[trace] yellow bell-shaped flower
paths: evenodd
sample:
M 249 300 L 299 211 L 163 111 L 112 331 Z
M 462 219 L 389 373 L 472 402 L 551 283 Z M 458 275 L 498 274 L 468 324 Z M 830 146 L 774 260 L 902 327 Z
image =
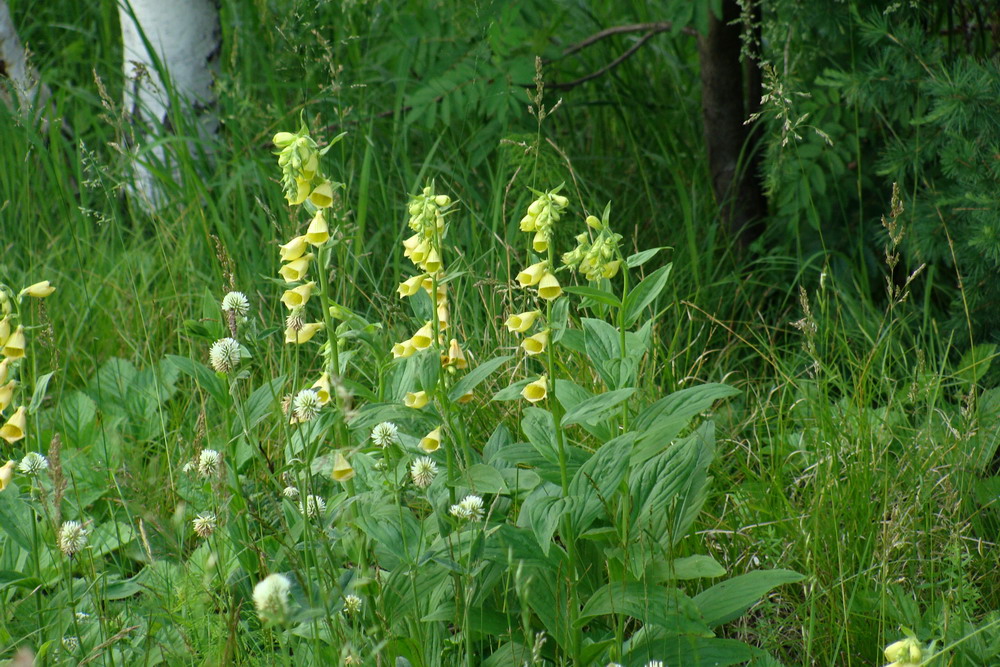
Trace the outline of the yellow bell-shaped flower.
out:
M 519 227 L 520 231 L 525 232 L 532 232 L 536 231 L 536 216 L 529 213 L 520 220 Z
M 11 380 L 4 385 L 0 387 L 0 411 L 5 410 L 11 403 L 17 384 L 16 380 Z
M 408 258 L 412 258 L 412 252 L 421 244 L 421 238 L 419 234 L 414 234 L 414 235 L 404 240 L 402 243 L 404 247 L 404 257 Z
M 536 403 L 546 398 L 547 394 L 547 375 L 542 375 L 539 379 L 526 385 L 521 392 L 522 397 L 532 403 Z
M 315 282 L 308 282 L 292 289 L 286 290 L 281 297 L 281 301 L 287 308 L 291 309 L 305 305 L 308 301 L 316 284 Z
M 457 339 L 451 339 L 447 353 L 444 359 L 444 366 L 453 366 L 460 370 L 468 368 L 468 363 L 463 351 L 458 343 Z
M 318 208 L 323 209 L 331 206 L 333 202 L 333 189 L 332 185 L 329 181 L 325 181 L 314 188 L 309 196 L 309 201 Z
M 431 324 L 427 323 L 416 332 L 411 339 L 413 346 L 418 350 L 423 350 L 428 348 L 433 342 L 433 330 Z
M 279 273 L 286 282 L 300 282 L 307 274 L 310 262 L 313 257 L 312 253 L 308 253 L 282 266 Z
M 417 351 L 413 344 L 412 339 L 407 339 L 407 340 L 394 344 L 392 348 L 392 353 L 394 358 L 406 358 L 412 356 Z
M 541 314 L 539 310 L 533 310 L 509 316 L 505 322 L 505 324 L 510 332 L 524 333 L 531 328 L 537 317 Z
M 420 409 L 427 405 L 429 401 L 429 397 L 425 391 L 420 391 L 416 392 L 406 392 L 404 399 L 404 405 L 409 408 Z
M 312 219 L 305 235 L 305 240 L 310 244 L 314 246 L 319 246 L 326 242 L 330 237 L 328 224 L 323 210 L 319 209 Z
M 11 360 L 7 358 L 3 358 L 5 359 L 0 360 L 0 384 L 5 383 L 8 379 Z M 4 342 L 0 341 L 0 345 Z
M 472 401 L 474 397 L 474 391 L 470 390 L 458 398 L 456 402 L 460 404 L 466 404 Z
M 291 205 L 298 205 L 304 202 L 309 196 L 311 189 L 311 179 L 296 178 L 296 192 L 294 196 L 290 198 L 286 197 L 286 201 Z
M 602 277 L 610 279 L 614 277 L 618 273 L 620 266 L 620 260 L 614 260 L 605 264 L 602 271 Z
M 429 273 L 437 273 L 441 268 L 442 262 L 437 250 L 431 247 L 427 255 L 422 264 L 422 268 Z
M 279 245 L 280 251 L 280 258 L 282 262 L 289 262 L 298 259 L 304 255 L 307 247 L 306 237 L 303 235 L 294 238 L 285 244 Z
M 520 344 L 528 355 L 536 355 L 545 351 L 549 338 L 549 330 L 547 329 L 527 338 Z
M 547 273 L 547 261 L 542 261 L 528 267 L 516 275 L 516 278 L 521 287 L 528 287 L 537 285 Z
M 538 283 L 538 293 L 540 297 L 546 300 L 552 300 L 558 297 L 562 294 L 562 289 L 558 281 L 554 275 L 550 273 L 546 273 Z
M 422 289 L 423 282 L 427 277 L 424 275 L 418 275 L 400 283 L 397 289 L 398 294 L 402 298 L 413 296 Z
M 345 482 L 351 479 L 355 476 L 355 471 L 347 459 L 342 453 L 338 451 L 335 456 L 334 464 L 331 476 L 334 481 L 341 482 Z
M 5 317 L 2 319 L 0 319 L 0 347 L 4 346 L 6 342 L 10 336 L 11 332 L 11 323 L 9 317 Z
M 50 295 L 55 291 L 55 287 L 51 286 L 50 282 L 47 280 L 45 281 L 39 282 L 24 288 L 20 294 L 36 298 L 44 298 Z
M 286 328 L 285 333 L 285 342 L 289 344 L 301 344 L 307 342 L 312 339 L 317 332 L 324 328 L 324 323 L 306 323 L 297 331 L 291 327 Z
M 331 387 L 329 375 L 327 372 L 323 372 L 318 380 L 311 387 L 316 393 L 320 405 L 325 405 L 329 402 L 331 395 Z
M 24 333 L 23 326 L 19 325 L 15 331 L 8 337 L 2 349 L 2 354 L 9 359 L 17 359 L 25 357 L 26 340 Z
M 549 245 L 549 234 L 540 230 L 536 232 L 535 236 L 533 237 L 532 246 L 534 252 L 541 254 L 547 252 Z
M 5 490 L 12 480 L 14 473 L 15 461 L 9 460 L 4 466 L 0 467 L 0 491 Z
M 419 441 L 418 445 L 424 452 L 429 453 L 436 451 L 440 448 L 441 432 L 441 427 L 437 427 L 426 435 Z
M 24 438 L 26 426 L 26 410 L 24 406 L 20 406 L 2 427 L 0 427 L 0 437 L 8 443 L 12 444 Z

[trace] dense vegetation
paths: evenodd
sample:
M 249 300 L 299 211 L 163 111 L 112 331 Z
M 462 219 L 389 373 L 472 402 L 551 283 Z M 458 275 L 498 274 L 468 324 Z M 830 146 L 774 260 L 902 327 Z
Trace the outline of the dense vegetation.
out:
M 153 212 L 129 195 L 130 162 L 116 9 L 108 3 L 21 2 L 11 9 L 64 123 L 38 124 L 0 107 L 0 283 L 6 286 L 0 393 L 8 476 L 0 481 L 0 660 L 26 647 L 43 659 L 111 664 L 388 664 L 688 664 L 989 665 L 1000 661 L 1000 574 L 997 570 L 1000 404 L 996 365 L 1000 212 L 997 206 L 1000 79 L 990 13 L 978 3 L 765 3 L 757 32 L 766 92 L 757 135 L 770 211 L 761 236 L 747 246 L 736 241 L 714 197 L 702 126 L 697 38 L 722 2 L 617 3 L 600 9 L 570 2 L 223 2 L 218 142 L 164 141 L 180 166 L 162 173 L 163 203 Z M 666 21 L 672 29 L 622 32 L 573 49 L 608 26 Z M 195 135 L 180 113 L 172 125 L 182 139 Z M 641 41 L 623 62 L 583 82 Z

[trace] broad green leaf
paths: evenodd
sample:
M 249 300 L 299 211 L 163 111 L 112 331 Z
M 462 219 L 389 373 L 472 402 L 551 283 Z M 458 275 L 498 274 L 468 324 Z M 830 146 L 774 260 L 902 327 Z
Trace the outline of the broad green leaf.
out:
M 569 319 L 569 299 L 558 299 L 551 308 L 548 325 L 550 329 L 550 343 L 558 343 L 566 332 Z
M 710 667 L 734 665 L 744 663 L 753 658 L 755 654 L 755 649 L 737 640 L 708 637 L 696 637 L 680 635 L 629 643 L 629 649 L 625 656 L 627 664 L 643 664 L 650 659 L 660 660 L 666 665 L 682 665 L 686 667 Z
M 582 423 L 595 425 L 610 417 L 610 413 L 616 411 L 618 406 L 632 396 L 635 392 L 635 388 L 626 388 L 603 393 L 586 399 L 579 403 L 563 417 L 562 424 L 566 426 Z
M 564 379 L 555 379 L 555 392 L 558 400 L 565 412 L 569 412 L 577 405 L 592 396 L 589 392 L 570 380 Z M 581 423 L 580 425 L 588 432 L 596 437 L 599 441 L 606 442 L 613 438 L 611 426 L 604 423 L 591 424 Z
M 576 329 L 571 329 L 567 328 L 564 331 L 560 341 L 563 346 L 572 351 L 582 355 L 586 355 L 586 345 L 584 332 Z
M 75 391 L 61 398 L 58 405 L 58 410 L 60 427 L 67 441 L 66 445 L 78 447 L 88 443 L 96 425 L 96 404 L 88 395 L 81 391 Z
M 279 376 L 263 384 L 252 393 L 244 404 L 243 408 L 248 428 L 253 428 L 271 414 L 275 405 L 281 398 L 281 388 L 285 381 L 285 376 Z M 235 432 L 242 432 L 242 426 L 237 419 L 234 428 Z
M 691 599 L 678 589 L 638 582 L 623 582 L 617 581 L 609 583 L 591 595 L 580 614 L 577 623 L 583 625 L 593 618 L 598 616 L 627 615 L 640 621 L 645 625 L 651 624 L 665 628 L 668 632 L 709 635 L 711 630 L 699 620 L 699 611 Z
M 228 403 L 227 388 L 223 380 L 218 377 L 212 370 L 205 365 L 188 358 L 174 355 L 166 355 L 167 359 L 182 373 L 190 377 L 216 401 L 218 405 L 225 407 Z
M 656 255 L 662 248 L 652 248 L 630 255 L 626 260 L 626 266 L 629 268 L 635 268 L 641 266 Z
M 989 369 L 993 360 L 996 356 L 997 344 L 985 343 L 976 345 L 963 354 L 955 374 L 967 385 L 977 384 Z
M 393 569 L 386 578 L 382 594 L 382 605 L 392 628 L 404 629 L 409 627 L 415 617 L 419 618 L 436 610 L 444 597 L 450 597 L 452 589 L 452 579 L 448 570 L 433 562 L 427 561 L 418 565 L 416 569 L 401 567 Z
M 611 307 L 620 308 L 622 305 L 620 301 L 614 294 L 598 288 L 587 286 L 568 286 L 563 289 L 569 293 L 583 296 L 594 301 Z
M 758 570 L 723 581 L 698 594 L 694 599 L 708 626 L 713 628 L 737 618 L 775 587 L 785 584 L 798 582 L 805 578 L 802 574 L 790 570 L 777 569 L 773 570 Z
M 527 384 L 538 379 L 537 376 L 515 382 L 495 394 L 492 399 L 494 401 L 508 401 L 522 399 L 521 392 Z
M 521 427 L 529 441 L 543 457 L 551 463 L 558 463 L 559 457 L 556 448 L 556 436 L 554 418 L 549 411 L 538 408 L 526 408 L 523 412 Z
M 100 524 L 90 533 L 88 540 L 91 546 L 92 554 L 96 557 L 102 556 L 118 549 L 132 541 L 136 533 L 130 524 L 120 522 L 108 522 Z
M 586 353 L 589 357 L 593 367 L 598 372 L 609 389 L 617 388 L 619 377 L 617 373 L 611 374 L 605 365 L 612 359 L 618 360 L 621 356 L 620 337 L 617 329 L 605 321 L 591 318 L 585 318 L 581 320 L 584 330 Z
M 631 449 L 637 437 L 637 433 L 629 432 L 605 444 L 584 463 L 577 471 L 569 485 L 569 496 L 578 499 L 571 516 L 575 531 L 579 534 L 586 530 L 594 520 L 604 512 L 605 505 L 613 503 L 615 494 L 628 469 Z
M 50 372 L 39 377 L 36 382 L 34 390 L 27 412 L 33 415 L 40 407 L 44 398 L 47 387 L 54 373 Z
M 32 552 L 31 527 L 33 523 L 32 514 L 26 503 L 14 493 L 18 488 L 13 484 L 0 494 L 0 530 L 27 552 Z
M 669 581 L 679 581 L 703 578 L 715 578 L 725 575 L 726 569 L 709 555 L 694 555 L 688 557 L 676 558 L 669 562 L 658 560 L 652 561 L 646 569 L 646 576 L 651 581 L 659 583 Z
M 484 464 L 474 464 L 467 469 L 456 481 L 452 486 L 468 486 L 472 491 L 482 494 L 500 494 L 508 491 L 503 475 L 494 467 Z
M 353 522 L 377 545 L 377 551 L 385 567 L 392 568 L 400 563 L 410 565 L 415 563 L 421 547 L 419 536 L 420 528 L 416 520 L 408 510 L 400 511 L 399 507 L 386 503 L 363 503 Z M 399 563 L 393 563 L 393 558 L 385 558 L 391 554 Z
M 518 524 L 532 530 L 544 555 L 548 555 L 550 549 L 552 545 L 552 538 L 563 515 L 572 504 L 572 498 L 562 498 L 558 495 L 558 489 L 554 489 L 553 485 L 539 486 L 528 496 L 521 509 Z
M 630 329 L 642 314 L 645 308 L 658 298 L 668 281 L 672 264 L 667 264 L 649 275 L 631 290 L 624 301 L 624 326 Z
M 715 383 L 709 383 L 683 389 L 673 393 L 647 407 L 638 414 L 633 425 L 634 430 L 644 432 L 642 441 L 633 454 L 633 463 L 638 464 L 662 450 L 688 425 L 691 418 L 709 409 L 716 401 L 739 393 L 739 391 L 727 385 Z
M 449 400 L 454 401 L 469 392 L 473 390 L 486 379 L 489 375 L 506 362 L 512 358 L 511 354 L 494 358 L 480 364 L 457 382 L 449 393 Z

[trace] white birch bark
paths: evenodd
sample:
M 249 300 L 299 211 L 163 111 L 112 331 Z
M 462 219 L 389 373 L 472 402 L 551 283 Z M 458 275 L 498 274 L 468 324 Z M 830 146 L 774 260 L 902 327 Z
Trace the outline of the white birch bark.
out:
M 27 61 L 27 54 L 13 24 L 7 1 L 0 0 L 0 76 L 4 76 L 10 80 L 17 99 L 16 103 L 5 88 L 0 89 L 0 98 L 10 108 L 19 110 L 22 115 L 33 119 L 45 111 L 50 95 L 48 88 L 41 83 L 37 72 Z
M 202 142 L 196 146 L 194 141 L 186 143 L 188 151 L 207 151 L 219 128 L 213 86 L 220 48 L 220 32 L 218 8 L 215 0 L 119 0 L 119 13 L 122 33 L 125 77 L 125 108 L 131 119 L 134 132 L 134 143 L 131 147 L 134 157 L 132 194 L 146 209 L 155 210 L 163 198 L 156 182 L 166 176 L 176 179 L 178 175 L 177 164 L 169 152 L 185 149 L 185 145 L 174 144 L 168 151 L 161 145 L 150 147 L 151 142 L 172 132 L 170 85 L 177 101 L 184 106 L 183 112 L 197 131 Z

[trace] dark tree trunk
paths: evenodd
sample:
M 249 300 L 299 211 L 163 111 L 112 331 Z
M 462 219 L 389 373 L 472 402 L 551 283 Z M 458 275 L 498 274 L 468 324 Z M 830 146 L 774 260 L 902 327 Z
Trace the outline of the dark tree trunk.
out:
M 745 246 L 760 235 L 767 206 L 760 178 L 758 140 L 754 128 L 744 125 L 750 113 L 756 111 L 760 98 L 760 78 L 758 65 L 752 58 L 741 62 L 741 33 L 744 28 L 740 19 L 740 10 L 736 0 L 723 0 L 723 17 L 711 17 L 707 35 L 699 36 L 698 42 L 701 71 L 703 123 L 713 187 L 724 220 L 733 237 Z M 754 2 L 753 11 L 759 11 Z

